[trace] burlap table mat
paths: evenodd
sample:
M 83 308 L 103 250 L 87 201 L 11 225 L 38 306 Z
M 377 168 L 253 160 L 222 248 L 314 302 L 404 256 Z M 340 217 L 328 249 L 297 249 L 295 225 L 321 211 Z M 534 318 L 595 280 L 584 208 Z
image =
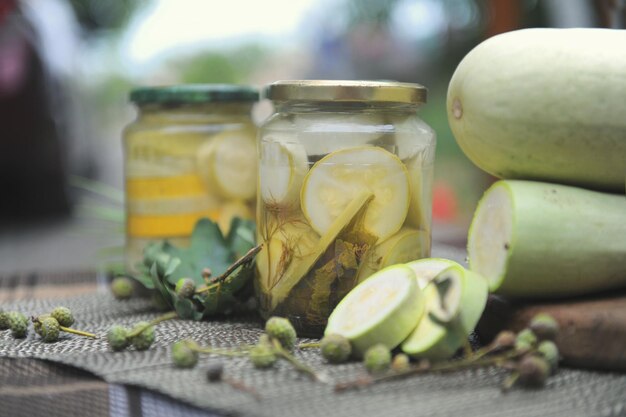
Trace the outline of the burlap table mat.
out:
M 495 369 L 477 370 L 453 374 L 420 376 L 339 394 L 333 392 L 332 386 L 313 382 L 283 363 L 271 370 L 257 370 L 244 358 L 226 358 L 204 355 L 195 369 L 182 371 L 171 366 L 170 345 L 181 338 L 191 337 L 204 345 L 227 347 L 256 342 L 261 331 L 261 323 L 253 318 L 197 322 L 174 320 L 160 324 L 157 328 L 157 341 L 149 351 L 110 352 L 104 339 L 92 340 L 69 335 L 53 345 L 42 343 L 32 332 L 25 340 L 14 340 L 7 331 L 0 333 L 0 357 L 44 359 L 86 370 L 111 383 L 128 384 L 147 388 L 196 406 L 224 415 L 273 416 L 403 416 L 411 415 L 432 416 L 462 415 L 466 417 L 479 416 L 626 416 L 626 374 L 604 373 L 568 369 L 562 369 L 543 390 L 531 391 L 516 390 L 503 395 L 498 388 L 505 374 Z M 74 311 L 78 321 L 75 326 L 103 335 L 113 323 L 128 325 L 157 317 L 159 313 L 151 311 L 147 300 L 116 301 L 105 291 L 101 293 L 91 292 L 66 298 L 27 299 L 1 303 L 6 310 L 18 310 L 30 315 L 46 312 L 56 305 L 66 305 Z M 354 378 L 364 372 L 359 362 L 335 366 L 326 365 L 314 349 L 296 353 L 299 357 L 337 381 Z M 225 374 L 255 388 L 261 396 L 261 401 L 226 384 L 205 382 L 206 366 L 215 362 L 225 363 Z

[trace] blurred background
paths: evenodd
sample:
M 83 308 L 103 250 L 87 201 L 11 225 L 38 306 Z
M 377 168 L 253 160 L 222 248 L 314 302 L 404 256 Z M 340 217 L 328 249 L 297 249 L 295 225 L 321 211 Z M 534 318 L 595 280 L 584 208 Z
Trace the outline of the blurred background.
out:
M 448 80 L 464 55 L 482 40 L 502 32 L 528 27 L 624 27 L 626 2 L 618 0 L 266 0 L 262 2 L 243 0 L 0 0 L 0 274 L 30 270 L 91 268 L 110 264 L 121 256 L 123 239 L 121 131 L 136 115 L 128 100 L 129 90 L 135 86 L 186 83 L 239 83 L 260 86 L 279 79 L 381 79 L 420 83 L 429 88 L 429 102 L 421 111 L 422 118 L 436 130 L 438 137 L 433 209 L 435 239 L 462 245 L 475 204 L 492 179 L 477 169 L 463 156 L 448 128 L 445 103 Z M 258 123 L 272 111 L 266 102 L 254 112 Z

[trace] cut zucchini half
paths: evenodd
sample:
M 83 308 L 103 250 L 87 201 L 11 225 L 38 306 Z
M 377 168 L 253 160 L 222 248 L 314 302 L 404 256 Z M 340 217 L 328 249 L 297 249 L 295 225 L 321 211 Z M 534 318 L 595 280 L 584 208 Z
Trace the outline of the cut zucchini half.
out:
M 459 349 L 478 323 L 486 305 L 488 293 L 487 282 L 483 277 L 458 265 L 454 265 L 445 269 L 437 275 L 424 291 L 427 295 L 426 304 L 426 313 L 412 334 L 401 345 L 403 352 L 412 356 L 434 360 L 449 359 Z M 436 286 L 440 282 L 451 280 L 453 286 L 460 282 L 458 302 L 458 308 L 451 308 L 457 312 L 452 319 L 445 323 L 435 318 L 433 312 L 441 311 L 441 295 Z
M 349 339 L 353 347 L 353 351 L 357 357 L 362 356 L 367 349 L 376 344 L 381 343 L 392 349 L 401 343 L 416 327 L 424 312 L 424 302 L 422 293 L 411 269 L 403 265 L 394 265 L 378 272 L 349 292 L 330 315 L 324 334 L 339 334 Z
M 214 136 L 200 147 L 197 154 L 197 169 L 209 192 L 225 198 L 251 200 L 256 196 L 257 156 L 254 132 L 244 131 L 225 131 Z
M 306 175 L 301 192 L 301 207 L 305 216 L 313 228 L 321 235 L 325 234 L 333 223 L 359 192 L 370 191 L 374 197 L 365 214 L 363 226 L 366 232 L 377 237 L 381 241 L 390 237 L 400 229 L 407 215 L 410 197 L 408 176 L 406 167 L 395 155 L 379 147 L 367 146 L 340 150 L 327 155 L 316 163 Z
M 461 266 L 456 262 L 451 260 L 440 258 L 426 258 L 407 263 L 406 265 L 412 269 L 416 275 L 420 288 L 424 289 L 440 272 L 449 267 L 454 266 Z
M 297 205 L 300 191 L 304 177 L 308 169 L 308 161 L 305 148 L 293 138 L 289 139 L 281 139 L 277 136 L 270 136 L 264 138 L 261 144 L 261 161 L 259 169 L 260 191 L 262 200 L 269 205 Z
M 445 344 L 441 343 L 445 338 L 447 331 L 445 327 L 435 322 L 429 315 L 430 311 L 439 303 L 439 295 L 434 283 L 430 282 L 423 290 L 425 303 L 425 313 L 417 326 L 407 339 L 402 343 L 401 348 L 404 353 L 413 356 L 418 356 L 430 359 L 437 359 L 451 356 L 455 353 L 447 348 Z

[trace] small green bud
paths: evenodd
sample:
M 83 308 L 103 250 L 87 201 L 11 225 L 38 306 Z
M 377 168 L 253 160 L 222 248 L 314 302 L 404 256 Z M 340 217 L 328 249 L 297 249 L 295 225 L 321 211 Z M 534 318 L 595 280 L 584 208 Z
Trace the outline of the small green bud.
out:
M 289 320 L 281 317 L 272 317 L 266 322 L 265 329 L 266 333 L 273 339 L 275 339 L 279 341 L 283 348 L 290 351 L 295 347 L 296 339 L 296 332 Z
M 277 360 L 274 350 L 271 346 L 263 344 L 258 344 L 250 349 L 249 354 L 249 358 L 255 367 L 261 369 L 271 367 Z
M 144 330 L 135 336 L 131 337 L 130 343 L 138 350 L 147 350 L 151 346 L 155 339 L 155 330 L 154 326 L 149 326 Z M 144 327 L 150 323 L 147 322 L 138 322 L 131 331 L 131 333 L 136 331 Z
M 529 349 L 536 345 L 537 339 L 534 333 L 529 329 L 525 329 L 517 334 L 515 342 L 515 348 L 518 350 Z
M 371 347 L 365 352 L 364 359 L 364 363 L 367 370 L 371 373 L 377 373 L 382 372 L 388 369 L 391 363 L 391 353 L 389 348 L 383 344 L 379 343 Z
M 519 383 L 528 387 L 540 387 L 544 385 L 550 373 L 550 366 L 544 358 L 533 355 L 527 355 L 521 359 L 517 367 L 519 374 Z
M 271 347 L 272 345 L 271 338 L 266 334 L 264 333 L 259 336 L 258 344 L 266 345 Z
M 28 330 L 28 320 L 22 313 L 16 312 L 8 312 L 9 320 L 9 324 L 12 334 L 14 338 L 23 338 L 27 336 Z
M 172 345 L 172 349 L 171 353 L 173 361 L 176 366 L 180 368 L 193 368 L 197 364 L 199 356 L 198 352 L 193 348 L 198 346 L 195 341 L 187 339 L 176 342 Z
M 40 334 L 42 341 L 50 343 L 55 342 L 58 340 L 60 332 L 60 326 L 58 321 L 53 317 L 45 317 L 43 320 L 39 321 L 40 325 Z
M 538 353 L 549 363 L 552 373 L 554 373 L 558 367 L 559 357 L 559 353 L 558 349 L 556 345 L 553 341 L 549 340 L 545 340 L 540 342 L 537 349 Z
M 72 313 L 70 309 L 66 307 L 61 306 L 54 308 L 50 314 L 53 318 L 55 318 L 60 326 L 66 327 L 70 327 L 75 321 Z
M 107 331 L 107 338 L 109 345 L 113 351 L 120 351 L 124 349 L 129 346 L 130 342 L 128 337 L 129 331 L 126 327 L 119 325 L 114 325 Z
M 513 348 L 516 344 L 516 334 L 511 331 L 501 331 L 492 342 L 492 346 L 493 346 L 499 349 L 506 349 Z
M 0 310 L 0 330 L 6 330 L 10 329 L 9 317 L 9 313 Z
M 126 277 L 117 277 L 113 279 L 111 285 L 111 289 L 113 294 L 116 299 L 123 300 L 131 298 L 134 290 L 133 285 L 130 279 Z
M 212 363 L 207 369 L 207 380 L 210 382 L 217 382 L 221 380 L 223 375 L 223 370 L 224 368 L 222 363 Z
M 394 356 L 392 361 L 391 363 L 391 367 L 394 371 L 401 372 L 409 369 L 410 367 L 410 361 L 409 356 L 403 353 L 399 353 Z
M 182 298 L 191 298 L 194 294 L 196 290 L 196 285 L 194 281 L 189 278 L 182 278 L 177 281 L 175 288 L 175 291 L 178 296 Z
M 42 323 L 44 319 L 52 317 L 50 314 L 43 314 L 32 318 L 34 332 L 40 336 L 42 335 L 41 330 L 41 323 Z
M 547 340 L 555 340 L 559 330 L 559 326 L 556 320 L 551 316 L 545 313 L 540 313 L 535 315 L 531 321 L 529 327 L 537 337 L 538 341 Z
M 325 336 L 320 342 L 321 355 L 330 363 L 343 363 L 348 359 L 352 351 L 352 348 L 349 340 L 343 336 L 336 334 L 330 334 Z

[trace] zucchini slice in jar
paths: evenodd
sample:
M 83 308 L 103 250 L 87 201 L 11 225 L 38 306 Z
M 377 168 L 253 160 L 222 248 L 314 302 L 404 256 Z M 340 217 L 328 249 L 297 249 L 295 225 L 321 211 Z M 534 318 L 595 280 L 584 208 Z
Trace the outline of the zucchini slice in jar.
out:
M 402 226 L 407 215 L 410 197 L 408 175 L 406 167 L 395 155 L 379 147 L 367 146 L 339 150 L 327 155 L 316 163 L 306 175 L 301 192 L 301 210 L 313 228 L 321 235 L 326 233 L 335 220 L 358 194 L 364 191 L 370 191 L 374 196 L 365 213 L 363 225 L 366 232 L 383 240 L 395 234 Z
M 234 199 L 251 200 L 256 196 L 257 156 L 255 138 L 253 131 L 225 131 L 213 137 L 199 148 L 197 155 L 197 164 L 198 170 L 210 193 L 216 193 L 222 197 Z
M 308 169 L 308 161 L 305 148 L 293 138 L 288 139 L 275 136 L 270 136 L 263 139 L 261 146 L 261 160 L 259 172 L 259 191 L 264 203 L 270 205 L 298 205 L 299 194 L 302 183 Z
M 364 280 L 376 271 L 391 265 L 402 264 L 419 259 L 423 256 L 423 249 L 426 245 L 424 243 L 428 238 L 423 231 L 410 228 L 403 228 L 397 233 L 383 242 L 375 246 L 367 255 L 358 273 L 358 281 L 360 282 Z

